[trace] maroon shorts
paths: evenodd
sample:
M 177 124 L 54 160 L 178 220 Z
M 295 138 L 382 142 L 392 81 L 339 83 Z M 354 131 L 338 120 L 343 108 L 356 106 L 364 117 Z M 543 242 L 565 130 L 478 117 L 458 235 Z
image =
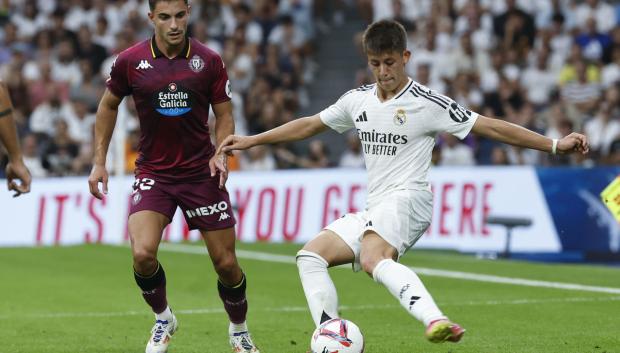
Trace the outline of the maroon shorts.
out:
M 154 211 L 162 214 L 172 220 L 177 207 L 180 207 L 190 229 L 211 230 L 218 230 L 233 227 L 236 223 L 227 190 L 218 189 L 219 176 L 200 181 L 183 183 L 165 182 L 157 180 L 154 176 L 138 175 L 135 180 L 131 197 L 129 214 L 144 210 Z

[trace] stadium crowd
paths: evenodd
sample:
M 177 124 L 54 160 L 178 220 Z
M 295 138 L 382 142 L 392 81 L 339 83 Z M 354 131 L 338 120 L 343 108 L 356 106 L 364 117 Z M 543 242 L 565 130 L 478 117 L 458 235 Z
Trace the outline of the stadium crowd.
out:
M 312 104 L 306 89 L 313 81 L 319 66 L 312 57 L 318 42 L 345 21 L 344 11 L 347 6 L 356 9 L 366 23 L 385 18 L 398 19 L 407 29 L 413 55 L 406 69 L 412 78 L 482 114 L 507 120 L 556 139 L 572 131 L 584 131 L 590 140 L 593 152 L 585 158 L 578 155 L 569 157 L 553 156 L 529 150 L 521 150 L 470 137 L 462 141 L 446 135 L 439 137 L 433 163 L 441 165 L 579 165 L 620 164 L 620 4 L 598 0 L 339 0 L 334 3 L 323 0 L 193 0 L 190 34 L 219 53 L 226 64 L 233 89 L 234 113 L 238 134 L 257 133 L 294 119 L 299 110 Z M 147 0 L 0 0 L 0 77 L 10 88 L 26 163 L 34 177 L 88 174 L 91 166 L 94 115 L 113 61 L 119 52 L 152 35 Z M 346 151 L 328 151 L 324 142 L 312 141 L 305 156 L 298 156 L 290 146 L 256 147 L 231 159 L 230 169 L 267 170 L 280 168 L 363 167 L 360 144 L 353 133 L 348 137 Z M 126 132 L 126 172 L 132 173 L 139 140 L 139 128 L 133 104 L 128 97 L 124 110 Z M 353 86 L 373 82 L 368 70 L 360 68 Z M 6 163 L 6 156 L 0 150 L 0 163 Z M 359 36 L 351 41 L 360 43 Z

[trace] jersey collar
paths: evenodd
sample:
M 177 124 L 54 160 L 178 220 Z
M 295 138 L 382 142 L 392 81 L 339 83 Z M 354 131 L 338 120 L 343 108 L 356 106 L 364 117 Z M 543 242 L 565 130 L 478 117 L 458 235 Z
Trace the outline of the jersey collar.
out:
M 406 85 L 397 93 L 392 97 L 382 102 L 378 95 L 378 84 L 375 85 L 374 94 L 377 100 L 381 103 L 385 103 L 399 98 L 410 88 L 413 83 L 413 80 L 409 77 L 408 76 L 408 81 Z
M 157 46 L 155 39 L 155 35 L 153 35 L 150 41 L 150 47 L 153 58 L 156 59 L 154 58 L 166 57 L 160 50 Z M 189 58 L 189 56 L 191 48 L 190 37 L 186 35 L 185 40 L 185 45 L 180 55 L 174 58 L 177 58 L 183 55 L 185 58 Z

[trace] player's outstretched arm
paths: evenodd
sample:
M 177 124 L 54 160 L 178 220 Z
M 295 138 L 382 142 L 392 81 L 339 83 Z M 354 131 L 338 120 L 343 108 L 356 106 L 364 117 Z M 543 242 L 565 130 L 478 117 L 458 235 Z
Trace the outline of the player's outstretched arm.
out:
M 551 153 L 565 154 L 569 153 L 578 152 L 585 154 L 589 151 L 589 145 L 586 136 L 578 133 L 572 133 L 554 142 L 554 140 L 522 127 L 502 120 L 479 116 L 472 129 L 475 134 L 489 138 L 498 141 L 521 147 L 529 148 Z
M 117 117 L 118 111 L 118 107 L 123 99 L 116 96 L 107 89 L 106 89 L 99 104 L 96 115 L 94 144 L 95 149 L 92 169 L 88 180 L 90 193 L 98 199 L 102 199 L 104 194 L 107 194 L 108 173 L 105 167 L 107 153 Z M 103 193 L 99 190 L 99 183 L 102 182 L 102 189 Z
M 323 123 L 318 114 L 313 116 L 300 118 L 262 133 L 256 135 L 248 136 L 230 135 L 222 142 L 218 148 L 218 153 L 228 153 L 234 150 L 242 150 L 247 149 L 256 145 L 269 144 L 301 140 L 313 136 L 326 130 L 328 127 Z
M 10 98 L 7 86 L 2 82 L 0 82 L 0 141 L 6 148 L 8 153 L 9 161 L 6 167 L 7 185 L 9 191 L 15 191 L 13 198 L 30 191 L 31 177 L 30 172 L 24 164 L 15 125 L 12 114 L 13 108 Z M 20 180 L 19 184 L 16 180 Z

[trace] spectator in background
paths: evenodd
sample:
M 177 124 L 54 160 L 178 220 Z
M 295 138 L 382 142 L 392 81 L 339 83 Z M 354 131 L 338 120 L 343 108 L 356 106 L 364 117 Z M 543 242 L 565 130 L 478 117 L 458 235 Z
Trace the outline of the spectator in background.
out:
M 11 17 L 12 23 L 16 24 L 19 38 L 26 41 L 34 37 L 38 30 L 45 28 L 48 24 L 47 18 L 44 13 L 39 12 L 36 0 L 26 0 L 23 7 L 23 12 L 18 12 Z
M 613 85 L 616 85 L 620 83 L 620 46 L 614 48 L 611 55 L 612 57 L 612 61 L 602 68 L 601 75 L 602 85 L 605 89 Z
M 73 140 L 79 143 L 91 143 L 92 131 L 95 121 L 95 114 L 91 113 L 88 103 L 82 98 L 77 97 L 72 101 L 71 112 L 67 112 L 62 118 L 68 123 L 69 134 Z
M 97 98 L 103 93 L 104 81 L 98 73 L 97 71 L 93 71 L 90 60 L 82 59 L 79 62 L 79 66 L 83 76 L 83 82 L 78 85 L 72 85 L 70 88 L 70 96 L 71 100 L 80 100 L 87 105 L 88 111 L 95 111 L 98 104 Z
M 287 162 L 300 168 L 325 168 L 329 167 L 329 153 L 327 147 L 323 141 L 319 140 L 313 140 L 309 143 L 307 156 L 298 157 L 293 153 L 285 149 L 280 148 L 276 150 L 276 153 L 279 158 Z
M 55 133 L 44 152 L 43 159 L 43 165 L 47 170 L 50 175 L 57 176 L 64 176 L 72 174 L 74 159 L 78 156 L 79 150 L 79 145 L 71 138 L 69 134 L 67 122 L 63 119 L 59 119 L 54 122 Z
M 42 59 L 37 62 L 30 62 L 24 70 L 27 72 L 30 101 L 31 106 L 36 108 L 47 100 L 51 89 L 56 90 L 55 95 L 57 95 L 62 102 L 67 101 L 69 98 L 70 87 L 68 82 L 55 80 L 52 76 L 52 69 L 49 60 Z
M 580 27 L 585 27 L 588 20 L 592 18 L 596 19 L 596 27 L 599 32 L 608 32 L 617 24 L 614 8 L 605 1 L 595 0 L 586 0 L 577 6 L 575 13 L 576 21 L 576 25 Z
M 423 85 L 441 94 L 446 94 L 446 87 L 443 81 L 438 79 L 432 79 L 430 69 L 431 64 L 429 63 L 420 62 L 417 68 L 415 77 L 418 82 Z
M 609 153 L 605 158 L 602 163 L 613 166 L 617 166 L 620 165 L 620 136 L 619 136 L 611 143 Z
M 464 144 L 457 138 L 451 134 L 445 133 L 440 135 L 441 145 L 441 157 L 439 165 L 444 166 L 470 166 L 475 164 L 474 154 L 472 148 Z
M 1 43 L 0 48 L 0 65 L 3 65 L 11 61 L 12 56 L 14 51 L 12 48 L 16 45 L 20 45 L 24 46 L 24 43 L 18 41 L 17 34 L 17 28 L 14 24 L 10 23 L 5 24 L 3 28 L 3 35 L 0 39 Z
M 51 14 L 51 24 L 50 28 L 52 36 L 52 43 L 58 43 L 64 40 L 67 40 L 74 44 L 74 47 L 77 46 L 77 37 L 75 33 L 64 26 L 65 17 L 66 11 L 59 7 Z
M 30 117 L 30 130 L 35 133 L 49 137 L 54 136 L 58 131 L 56 124 L 57 121 L 66 119 L 67 116 L 74 114 L 70 104 L 61 100 L 60 94 L 54 85 L 51 84 L 47 86 L 47 95 L 45 101 L 38 106 L 32 113 Z
M 52 76 L 55 80 L 67 82 L 72 85 L 77 85 L 81 84 L 83 76 L 76 59 L 76 53 L 74 44 L 69 40 L 64 40 L 57 44 L 57 55 L 51 59 L 52 72 Z
M 532 47 L 534 43 L 534 38 L 536 31 L 534 19 L 531 15 L 517 7 L 516 0 L 506 0 L 506 11 L 494 18 L 493 25 L 495 34 L 499 39 L 502 47 L 507 49 L 510 48 L 515 48 L 519 51 Z
M 99 16 L 97 19 L 92 38 L 93 42 L 105 48 L 107 52 L 111 52 L 114 48 L 115 44 L 115 40 L 114 36 L 109 28 L 109 24 L 107 19 L 103 16 Z
M 549 57 L 547 49 L 541 49 L 536 55 L 535 61 L 528 66 L 523 72 L 520 78 L 520 83 L 524 90 L 528 101 L 534 104 L 539 109 L 543 107 L 550 101 L 551 94 L 557 85 L 557 78 L 553 71 L 550 70 L 548 64 Z
M 600 82 L 600 71 L 597 66 L 586 62 L 583 56 L 581 48 L 578 44 L 574 43 L 571 47 L 570 52 L 560 71 L 558 80 L 560 86 L 564 86 L 566 83 L 578 80 L 577 66 L 585 63 L 586 67 L 586 80 L 589 82 Z
M 26 134 L 22 139 L 23 160 L 25 165 L 29 170 L 33 178 L 40 178 L 48 176 L 47 170 L 43 166 L 42 159 L 38 150 L 38 143 L 36 135 L 32 134 Z
M 597 32 L 596 20 L 593 18 L 589 18 L 585 24 L 584 30 L 576 36 L 575 43 L 581 47 L 584 58 L 596 62 L 598 62 L 602 60 L 604 54 L 611 44 L 611 37 L 606 33 Z
M 249 149 L 242 154 L 240 158 L 240 170 L 247 171 L 268 171 L 276 169 L 276 162 L 274 157 L 269 146 L 261 145 Z
M 575 80 L 569 82 L 562 87 L 561 96 L 571 106 L 575 108 L 581 116 L 576 119 L 579 127 L 583 122 L 584 117 L 593 113 L 601 97 L 601 88 L 598 82 L 592 82 L 588 80 L 587 73 L 587 64 L 581 60 L 574 64 L 577 76 Z
M 492 148 L 491 155 L 491 164 L 497 166 L 505 166 L 510 165 L 510 160 L 509 162 L 508 154 L 503 146 L 496 146 Z
M 102 46 L 94 42 L 93 40 L 91 31 L 88 25 L 81 25 L 77 33 L 78 42 L 77 53 L 77 57 L 81 59 L 89 61 L 92 67 L 92 71 L 97 72 L 100 70 L 102 64 L 108 56 L 106 49 Z
M 600 104 L 600 105 L 597 113 L 594 118 L 587 121 L 584 126 L 584 131 L 590 140 L 592 152 L 600 156 L 604 156 L 608 154 L 609 150 L 611 144 L 620 133 L 620 116 L 612 116 L 612 108 L 607 101 Z
M 347 148 L 342 155 L 339 162 L 338 166 L 345 168 L 365 168 L 365 163 L 364 156 L 362 152 L 362 146 L 356 132 L 349 132 L 346 137 Z

